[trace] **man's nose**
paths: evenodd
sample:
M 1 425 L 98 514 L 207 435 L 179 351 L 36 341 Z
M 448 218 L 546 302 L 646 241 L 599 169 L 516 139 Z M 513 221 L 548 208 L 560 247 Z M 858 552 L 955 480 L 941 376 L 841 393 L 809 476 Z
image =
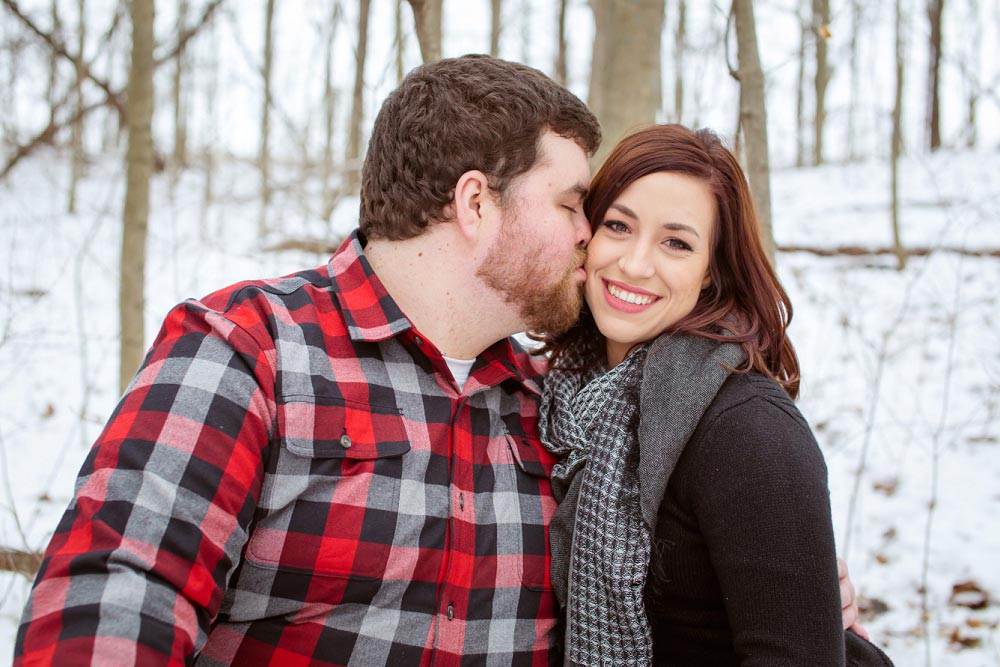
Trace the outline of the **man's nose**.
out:
M 592 237 L 591 225 L 586 216 L 581 212 L 577 217 L 575 222 L 577 229 L 577 246 L 586 246 L 590 241 Z

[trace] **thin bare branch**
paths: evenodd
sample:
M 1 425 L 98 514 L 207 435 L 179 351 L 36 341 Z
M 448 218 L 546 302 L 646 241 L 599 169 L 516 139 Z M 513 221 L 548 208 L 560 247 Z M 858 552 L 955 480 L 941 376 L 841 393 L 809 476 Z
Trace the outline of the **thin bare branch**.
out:
M 174 47 L 162 55 L 156 58 L 154 62 L 156 68 L 177 57 L 183 52 L 187 45 L 210 21 L 215 12 L 224 0 L 214 0 L 205 7 L 199 20 L 181 33 Z
M 123 123 L 126 114 L 120 91 L 114 91 L 109 82 L 95 75 L 83 59 L 81 54 L 71 54 L 65 45 L 59 37 L 43 30 L 32 21 L 20 8 L 15 0 L 0 0 L 28 29 L 47 44 L 59 55 L 67 59 L 80 69 L 83 77 L 93 82 L 106 94 L 108 102 L 118 113 Z

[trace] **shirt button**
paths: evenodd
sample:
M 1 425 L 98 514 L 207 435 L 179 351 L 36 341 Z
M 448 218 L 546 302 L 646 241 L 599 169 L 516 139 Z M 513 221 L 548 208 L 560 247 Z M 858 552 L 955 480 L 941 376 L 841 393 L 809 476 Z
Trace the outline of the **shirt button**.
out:
M 340 439 L 340 443 L 345 449 L 351 447 L 352 443 L 351 439 L 348 435 L 344 434 Z
M 449 621 L 453 620 L 454 616 L 454 609 L 453 604 L 449 604 L 448 608 L 447 609 L 447 617 Z
M 459 505 L 461 510 L 464 510 L 464 495 L 460 493 L 459 496 Z
M 423 340 L 420 336 L 414 336 L 414 341 L 417 346 L 422 346 L 424 341 Z

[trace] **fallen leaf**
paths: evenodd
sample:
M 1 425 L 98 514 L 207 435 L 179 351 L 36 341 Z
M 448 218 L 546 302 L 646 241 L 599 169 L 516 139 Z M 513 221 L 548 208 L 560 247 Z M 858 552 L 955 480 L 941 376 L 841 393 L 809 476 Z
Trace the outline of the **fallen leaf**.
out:
M 857 597 L 860 619 L 864 622 L 870 622 L 880 615 L 885 613 L 891 609 L 886 602 L 877 598 L 870 598 L 862 595 Z
M 989 605 L 989 595 L 974 579 L 955 583 L 952 588 L 952 592 L 949 598 L 949 604 L 972 609 L 983 609 Z
M 968 648 L 978 648 L 982 642 L 981 638 L 964 635 L 958 627 L 954 627 L 948 635 L 949 641 L 953 648 L 961 649 Z
M 899 481 L 898 477 L 894 477 L 883 480 L 874 482 L 873 489 L 886 495 L 887 496 L 893 496 L 896 492 L 899 485 Z

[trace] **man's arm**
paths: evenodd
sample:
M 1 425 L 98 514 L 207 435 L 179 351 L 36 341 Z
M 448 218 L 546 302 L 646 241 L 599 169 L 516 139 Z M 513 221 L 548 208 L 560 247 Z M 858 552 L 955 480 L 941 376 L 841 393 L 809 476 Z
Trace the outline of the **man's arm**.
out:
M 259 344 L 247 331 L 198 302 L 187 302 L 171 311 L 145 361 L 83 465 L 74 498 L 54 534 L 25 609 L 15 648 L 15 665 L 183 665 L 204 642 L 228 580 L 240 556 L 254 512 L 262 478 L 262 455 L 271 434 L 274 411 L 272 371 Z

